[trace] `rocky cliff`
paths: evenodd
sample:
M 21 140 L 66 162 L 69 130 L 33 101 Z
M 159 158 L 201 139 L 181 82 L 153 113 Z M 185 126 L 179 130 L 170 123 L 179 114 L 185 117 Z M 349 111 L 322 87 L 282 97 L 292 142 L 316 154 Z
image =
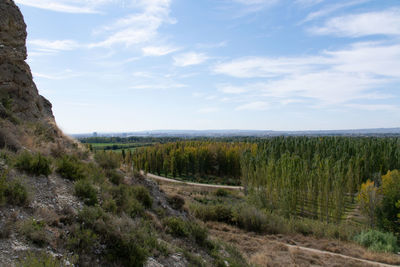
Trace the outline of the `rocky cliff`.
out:
M 0 110 L 0 148 L 7 147 L 17 151 L 22 147 L 27 147 L 31 149 L 40 147 L 40 140 L 37 140 L 38 135 L 43 135 L 46 141 L 57 142 L 65 140 L 55 124 L 51 103 L 38 93 L 38 89 L 33 81 L 32 74 L 29 66 L 25 61 L 27 58 L 26 39 L 27 35 L 25 22 L 19 9 L 12 0 L 0 0 Z

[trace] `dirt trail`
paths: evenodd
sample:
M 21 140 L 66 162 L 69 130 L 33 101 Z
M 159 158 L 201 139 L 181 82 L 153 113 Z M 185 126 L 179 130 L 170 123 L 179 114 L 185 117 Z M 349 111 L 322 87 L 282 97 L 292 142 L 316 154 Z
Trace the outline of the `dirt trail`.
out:
M 166 182 L 177 183 L 181 184 L 197 186 L 202 187 L 216 188 L 229 189 L 237 190 L 241 190 L 244 188 L 241 186 L 234 186 L 224 185 L 204 184 L 200 183 L 186 182 L 172 179 L 156 175 L 148 173 L 147 173 L 146 177 L 157 180 Z M 144 174 L 143 170 L 142 172 L 141 170 L 142 175 Z
M 375 266 L 389 267 L 398 266 L 398 265 L 385 264 L 383 263 L 372 261 L 358 258 L 344 255 L 342 254 L 325 251 L 317 249 L 309 248 L 296 245 L 292 245 L 280 242 L 275 241 L 271 241 L 271 242 L 275 242 L 282 245 L 286 246 L 290 249 L 298 249 L 314 253 L 327 255 L 336 257 L 340 257 L 345 259 L 349 259 Z

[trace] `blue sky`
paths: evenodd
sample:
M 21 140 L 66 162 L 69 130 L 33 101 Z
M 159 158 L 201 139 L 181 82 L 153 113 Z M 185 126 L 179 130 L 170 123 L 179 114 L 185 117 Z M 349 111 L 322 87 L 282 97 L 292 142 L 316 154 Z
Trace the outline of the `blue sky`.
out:
M 40 93 L 51 101 L 58 125 L 67 133 L 97 132 L 113 132 L 162 129 L 230 129 L 295 130 L 400 127 L 400 4 L 398 0 L 353 0 L 339 1 L 317 0 L 41 0 L 15 0 L 24 15 L 28 28 L 28 61 Z

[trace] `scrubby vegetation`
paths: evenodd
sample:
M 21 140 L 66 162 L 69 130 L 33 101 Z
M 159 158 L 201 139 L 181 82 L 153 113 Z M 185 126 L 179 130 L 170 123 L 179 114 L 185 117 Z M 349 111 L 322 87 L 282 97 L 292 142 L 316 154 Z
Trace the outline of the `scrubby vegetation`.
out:
M 28 194 L 26 189 L 24 185 L 23 185 L 18 181 L 7 181 L 6 177 L 4 176 L 0 178 L 0 205 L 7 203 L 11 205 L 23 206 L 27 204 L 28 202 Z
M 98 203 L 97 198 L 97 191 L 95 187 L 87 180 L 78 180 L 75 185 L 75 195 L 82 199 L 86 205 L 92 206 Z
M 39 153 L 33 154 L 29 152 L 25 151 L 24 151 L 17 156 L 15 164 L 15 167 L 20 170 L 32 175 L 38 175 L 36 176 L 43 175 L 47 176 L 52 173 L 51 166 L 51 162 L 50 158 L 48 158 Z
M 368 230 L 370 231 L 363 232 L 356 236 L 355 239 L 358 243 L 374 251 L 381 252 L 388 252 L 395 253 L 399 251 L 399 249 L 396 236 L 395 236 L 391 233 L 386 233 L 375 230 Z
M 70 180 L 75 181 L 86 178 L 85 168 L 85 164 L 80 161 L 77 157 L 66 155 L 65 155 L 60 159 L 58 160 L 57 165 L 57 171 L 62 177 Z
M 39 221 L 33 218 L 32 218 L 23 222 L 19 225 L 19 229 L 20 233 L 27 237 L 27 239 L 36 244 L 40 246 L 44 246 L 45 245 L 50 241 L 48 235 L 45 230 L 46 225 L 44 221 Z

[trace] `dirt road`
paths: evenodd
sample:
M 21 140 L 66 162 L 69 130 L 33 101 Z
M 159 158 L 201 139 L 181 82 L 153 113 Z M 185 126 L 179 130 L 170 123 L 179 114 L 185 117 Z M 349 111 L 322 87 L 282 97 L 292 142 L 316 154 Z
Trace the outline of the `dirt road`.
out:
M 186 182 L 172 179 L 156 175 L 148 173 L 147 173 L 146 177 L 149 178 L 160 181 L 168 182 L 173 183 L 177 183 L 181 184 L 197 186 L 202 187 L 217 188 L 228 189 L 237 190 L 241 190 L 244 188 L 241 186 L 234 186 L 224 185 L 204 184 L 200 183 Z M 144 173 L 145 172 L 141 171 L 142 175 L 144 175 Z

